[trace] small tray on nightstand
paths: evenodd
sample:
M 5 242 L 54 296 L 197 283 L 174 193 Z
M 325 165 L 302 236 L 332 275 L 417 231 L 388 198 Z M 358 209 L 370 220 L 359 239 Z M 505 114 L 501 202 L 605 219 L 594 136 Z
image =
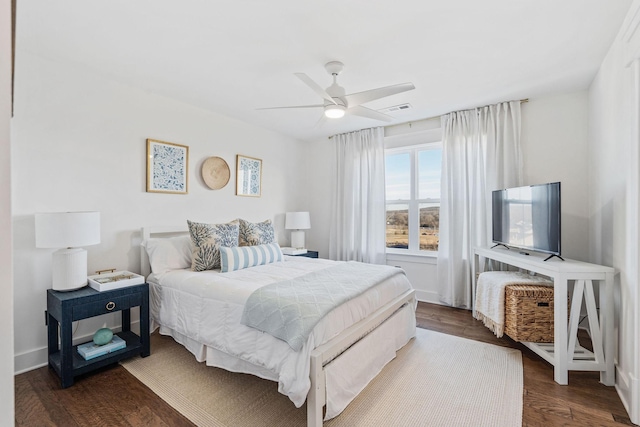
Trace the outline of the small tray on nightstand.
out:
M 145 283 L 145 278 L 140 275 L 126 271 L 113 271 L 113 272 L 88 276 L 88 285 L 94 289 L 101 292 Z
M 303 249 L 290 247 L 281 247 L 281 250 L 284 255 L 296 256 L 297 255 L 302 255 L 307 253 L 307 249 Z
M 318 258 L 319 256 L 318 251 L 315 251 L 307 250 L 305 253 L 293 255 L 294 256 L 304 257 L 313 258 Z

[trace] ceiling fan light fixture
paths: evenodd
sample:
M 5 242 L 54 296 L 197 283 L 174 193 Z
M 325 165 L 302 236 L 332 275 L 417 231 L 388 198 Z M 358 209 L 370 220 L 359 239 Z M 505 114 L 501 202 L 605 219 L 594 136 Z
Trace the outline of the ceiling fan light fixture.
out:
M 324 113 L 327 118 L 342 118 L 345 114 L 346 110 L 345 106 L 341 105 L 336 105 L 330 104 L 332 105 L 327 105 L 325 108 Z

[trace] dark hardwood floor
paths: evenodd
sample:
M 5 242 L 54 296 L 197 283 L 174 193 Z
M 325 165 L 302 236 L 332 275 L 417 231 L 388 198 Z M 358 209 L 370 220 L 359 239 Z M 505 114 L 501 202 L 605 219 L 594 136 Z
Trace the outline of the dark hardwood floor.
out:
M 59 379 L 53 371 L 45 367 L 16 376 L 15 381 L 16 413 L 16 426 L 192 426 L 193 424 L 168 405 L 118 364 L 79 378 L 71 388 L 61 389 Z M 599 373 L 585 372 L 569 372 L 569 386 L 560 386 L 553 381 L 553 370 L 551 366 L 525 347 L 506 337 L 498 339 L 466 310 L 455 309 L 438 305 L 419 303 L 416 315 L 419 327 L 479 341 L 522 350 L 524 371 L 523 426 L 613 426 L 632 425 L 614 388 L 599 384 Z
M 419 303 L 416 315 L 418 326 L 429 329 L 474 340 L 521 350 L 522 354 L 524 377 L 523 418 L 523 426 L 578 426 L 583 427 L 632 425 L 625 409 L 614 387 L 607 387 L 599 382 L 599 373 L 570 371 L 569 376 L 569 386 L 558 385 L 553 379 L 553 367 L 529 349 L 505 336 L 498 338 L 479 321 L 473 318 L 470 311 L 430 304 Z M 580 344 L 589 349 L 591 343 L 585 342 L 589 336 L 580 336 Z

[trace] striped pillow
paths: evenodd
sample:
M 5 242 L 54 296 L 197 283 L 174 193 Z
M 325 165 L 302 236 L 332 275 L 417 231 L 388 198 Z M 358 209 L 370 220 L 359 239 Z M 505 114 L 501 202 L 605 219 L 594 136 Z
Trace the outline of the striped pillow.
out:
M 265 264 L 283 261 L 283 255 L 281 249 L 277 243 L 249 246 L 228 247 L 220 246 L 221 272 L 228 272 Z

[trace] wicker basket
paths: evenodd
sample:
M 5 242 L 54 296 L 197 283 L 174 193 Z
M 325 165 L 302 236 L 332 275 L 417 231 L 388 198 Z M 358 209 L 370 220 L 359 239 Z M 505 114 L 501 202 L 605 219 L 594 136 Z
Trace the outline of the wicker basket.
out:
M 536 285 L 508 285 L 505 289 L 505 333 L 515 341 L 545 343 L 554 342 L 554 306 L 553 287 Z

